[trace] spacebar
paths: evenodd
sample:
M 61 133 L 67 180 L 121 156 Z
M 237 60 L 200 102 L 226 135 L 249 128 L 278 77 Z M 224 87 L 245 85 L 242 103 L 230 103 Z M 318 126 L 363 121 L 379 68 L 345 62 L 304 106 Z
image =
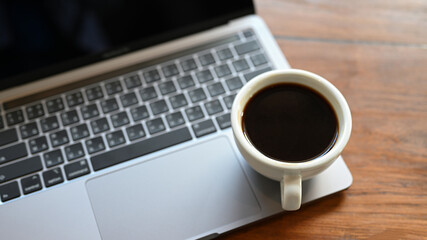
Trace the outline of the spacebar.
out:
M 166 148 L 192 139 L 191 135 L 187 127 L 179 129 L 135 143 L 128 145 L 118 149 L 113 150 L 91 157 L 91 160 L 93 168 L 96 171 L 112 166 L 116 164 L 124 162 L 135 158 L 141 156 Z

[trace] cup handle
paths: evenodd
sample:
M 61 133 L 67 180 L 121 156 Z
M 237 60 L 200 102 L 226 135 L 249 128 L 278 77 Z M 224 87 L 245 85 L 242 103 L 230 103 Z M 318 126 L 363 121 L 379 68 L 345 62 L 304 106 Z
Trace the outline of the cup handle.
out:
M 300 175 L 285 175 L 282 179 L 280 183 L 281 183 L 281 201 L 282 207 L 284 210 L 291 211 L 297 210 L 300 208 L 301 204 L 302 192 L 302 188 L 301 184 L 302 180 Z

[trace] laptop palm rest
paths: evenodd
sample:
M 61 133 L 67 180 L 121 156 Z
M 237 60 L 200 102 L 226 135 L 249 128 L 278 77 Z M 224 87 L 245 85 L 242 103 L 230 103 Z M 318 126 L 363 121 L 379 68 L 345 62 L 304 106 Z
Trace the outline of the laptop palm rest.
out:
M 228 139 L 224 137 L 220 137 L 128 168 L 99 177 L 88 181 L 86 186 L 100 232 L 104 240 L 113 239 L 140 239 L 142 235 L 146 239 L 180 239 L 192 237 L 213 229 L 250 217 L 260 212 L 260 207 L 252 191 Z

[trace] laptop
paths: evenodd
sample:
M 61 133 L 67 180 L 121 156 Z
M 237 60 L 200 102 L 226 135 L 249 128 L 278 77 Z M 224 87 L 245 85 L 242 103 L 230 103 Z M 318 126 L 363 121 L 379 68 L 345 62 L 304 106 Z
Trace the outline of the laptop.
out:
M 41 3 L 30 1 L 8 1 L 0 3 L 0 233 L 2 239 L 210 239 L 228 231 L 282 212 L 280 201 L 279 183 L 263 177 L 249 167 L 236 148 L 230 127 L 230 109 L 235 95 L 243 85 L 257 75 L 270 70 L 290 67 L 266 25 L 255 13 L 251 0 L 183 1 L 123 1 L 45 1 Z M 303 182 L 303 204 L 348 188 L 352 182 L 352 176 L 343 159 L 339 159 L 320 175 Z

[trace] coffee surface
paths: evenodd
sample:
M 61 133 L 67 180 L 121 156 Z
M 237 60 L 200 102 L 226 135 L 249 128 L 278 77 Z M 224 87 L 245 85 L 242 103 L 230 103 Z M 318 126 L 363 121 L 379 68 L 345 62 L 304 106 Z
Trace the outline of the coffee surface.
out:
M 301 85 L 295 84 L 283 83 L 270 86 L 258 92 L 249 100 L 244 109 L 242 120 L 243 130 L 245 135 L 254 146 L 262 153 L 267 156 L 276 160 L 287 162 L 299 162 L 308 161 L 324 154 L 328 152 L 335 142 L 338 130 L 338 121 L 335 113 L 331 105 L 323 96 L 309 88 Z

